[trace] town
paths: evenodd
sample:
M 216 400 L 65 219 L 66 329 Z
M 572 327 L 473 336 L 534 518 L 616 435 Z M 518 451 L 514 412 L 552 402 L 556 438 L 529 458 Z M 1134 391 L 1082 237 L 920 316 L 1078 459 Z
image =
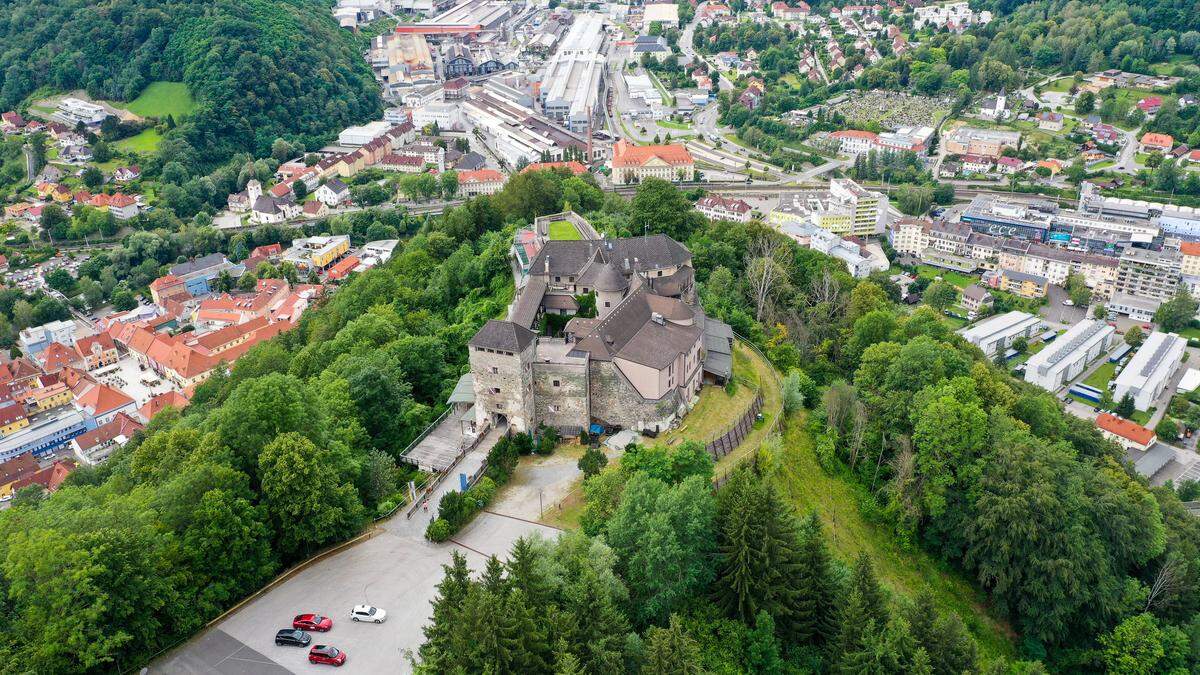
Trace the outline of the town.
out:
M 601 3 L 519 0 L 265 0 L 253 9 L 219 0 L 203 11 L 176 0 L 125 0 L 92 18 L 45 0 L 46 38 L 18 10 L 0 9 L 16 63 L 0 77 L 0 578 L 13 618 L 0 618 L 0 651 L 22 670 L 224 674 L 305 672 L 329 665 L 361 672 L 1180 672 L 1200 667 L 1183 645 L 1200 633 L 1195 566 L 1200 513 L 1200 22 L 1174 7 L 1035 0 L 1015 6 L 975 1 L 642 0 Z M 31 629 L 44 614 L 71 616 L 52 637 Z

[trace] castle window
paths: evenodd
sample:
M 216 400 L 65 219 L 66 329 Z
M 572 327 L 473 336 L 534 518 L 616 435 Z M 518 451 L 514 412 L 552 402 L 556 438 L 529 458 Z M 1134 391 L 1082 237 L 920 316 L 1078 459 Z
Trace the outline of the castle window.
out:
M 553 380 L 553 383 L 552 383 L 554 387 L 559 387 L 560 385 L 560 381 L 558 380 Z
M 663 272 L 664 271 L 660 270 L 657 273 L 658 278 L 663 276 Z
M 499 370 L 498 367 L 493 366 L 492 368 L 491 366 L 491 372 L 494 374 L 498 374 Z
M 555 404 L 551 404 L 549 407 L 550 412 L 558 413 L 561 409 L 559 405 Z
M 494 394 L 500 394 L 501 391 L 499 387 L 494 387 L 492 388 L 491 389 L 491 393 Z
M 603 306 L 607 308 L 611 306 L 611 304 L 609 301 L 605 301 Z

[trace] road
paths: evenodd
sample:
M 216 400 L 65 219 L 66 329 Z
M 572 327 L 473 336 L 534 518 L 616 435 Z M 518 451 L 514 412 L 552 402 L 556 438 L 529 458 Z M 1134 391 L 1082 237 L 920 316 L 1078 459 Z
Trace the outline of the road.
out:
M 480 571 L 490 555 L 504 556 L 517 538 L 535 533 L 552 538 L 558 531 L 514 516 L 482 512 L 449 542 L 434 545 L 423 538 L 424 530 L 442 494 L 459 488 L 458 473 L 474 474 L 499 435 L 494 429 L 478 448 L 466 456 L 450 476 L 438 486 L 430 500 L 430 512 L 419 511 L 409 520 L 402 512 L 378 524 L 378 533 L 306 568 L 262 594 L 150 666 L 149 673 L 196 675 L 225 675 L 327 672 L 325 667 L 308 664 L 305 649 L 274 646 L 273 635 L 299 612 L 317 612 L 334 618 L 334 628 L 327 634 L 314 634 L 314 642 L 338 646 L 348 654 L 347 664 L 339 672 L 368 674 L 412 672 L 405 652 L 415 652 L 423 640 L 422 628 L 430 616 L 432 599 L 453 551 L 463 554 L 474 571 Z M 351 607 L 359 602 L 383 607 L 390 615 L 384 625 L 353 624 L 346 618 Z
M 709 68 L 710 76 L 716 73 L 719 90 L 728 91 L 735 89 L 733 83 L 721 73 L 720 69 L 716 67 L 705 57 L 696 52 L 693 45 L 695 28 L 707 2 L 698 4 L 693 20 L 683 29 L 679 39 L 679 46 L 682 54 L 691 58 L 696 61 L 704 62 Z

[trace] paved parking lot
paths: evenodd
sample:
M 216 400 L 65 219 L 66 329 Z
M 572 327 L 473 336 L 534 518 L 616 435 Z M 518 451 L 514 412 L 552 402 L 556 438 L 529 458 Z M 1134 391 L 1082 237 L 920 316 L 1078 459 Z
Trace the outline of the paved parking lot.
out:
M 430 605 L 442 576 L 442 565 L 449 563 L 452 551 L 463 552 L 473 570 L 480 571 L 490 555 L 504 556 L 517 538 L 528 534 L 557 535 L 557 530 L 520 519 L 489 512 L 481 513 L 450 542 L 435 545 L 423 539 L 423 531 L 430 516 L 419 510 L 410 522 L 402 513 L 380 524 L 382 529 L 377 535 L 309 567 L 150 666 L 149 673 L 224 675 L 326 672 L 328 667 L 308 664 L 306 649 L 274 646 L 274 634 L 278 629 L 288 627 L 294 614 L 313 611 L 331 617 L 335 623 L 330 633 L 313 633 L 315 644 L 333 644 L 349 655 L 341 673 L 406 673 L 412 670 L 405 653 L 416 651 L 423 639 L 422 628 L 430 616 Z M 365 603 L 379 606 L 388 612 L 387 622 L 378 625 L 352 623 L 347 616 L 353 605 Z M 443 486 L 450 490 L 458 481 L 452 475 Z

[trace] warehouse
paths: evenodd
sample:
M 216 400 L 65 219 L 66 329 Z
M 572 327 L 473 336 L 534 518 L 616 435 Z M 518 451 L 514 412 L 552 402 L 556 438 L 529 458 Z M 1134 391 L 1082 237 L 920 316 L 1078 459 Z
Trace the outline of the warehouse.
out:
M 1105 354 L 1111 348 L 1115 338 L 1115 329 L 1103 321 L 1093 320 L 1084 320 L 1075 325 L 1054 342 L 1029 358 L 1025 365 L 1025 380 L 1052 392 L 1081 375 L 1089 363 Z
M 1036 333 L 1041 325 L 1041 318 L 1024 312 L 1015 311 L 989 318 L 959 332 L 966 341 L 980 348 L 985 355 L 992 356 L 999 350 L 1006 350 L 1019 337 L 1029 338 Z
M 576 132 L 586 132 L 592 119 L 598 110 L 603 77 L 605 72 L 605 59 L 601 52 L 605 34 L 603 17 L 595 12 L 579 16 L 546 66 L 542 77 L 540 98 L 543 112 L 548 117 L 562 123 L 569 129 Z
M 1153 331 L 1131 360 L 1116 378 L 1113 396 L 1118 402 L 1127 394 L 1131 395 L 1138 410 L 1148 410 L 1163 392 L 1180 363 L 1187 344 L 1186 340 L 1175 334 Z

